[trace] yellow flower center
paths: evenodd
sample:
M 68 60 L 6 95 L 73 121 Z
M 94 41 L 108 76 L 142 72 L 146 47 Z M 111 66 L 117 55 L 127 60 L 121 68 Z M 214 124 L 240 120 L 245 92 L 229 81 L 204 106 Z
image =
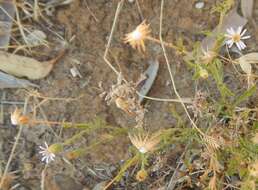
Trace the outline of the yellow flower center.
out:
M 234 42 L 238 42 L 242 39 L 241 38 L 240 34 L 235 34 L 235 36 L 234 34 L 232 38 Z

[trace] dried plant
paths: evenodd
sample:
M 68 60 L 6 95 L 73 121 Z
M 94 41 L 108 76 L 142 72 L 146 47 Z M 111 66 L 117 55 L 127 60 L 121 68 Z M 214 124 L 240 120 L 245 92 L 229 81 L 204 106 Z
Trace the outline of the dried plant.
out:
M 193 100 L 192 104 L 193 105 L 187 106 L 187 108 L 191 108 L 193 110 L 194 116 L 194 117 L 201 116 L 202 118 L 204 110 L 207 106 L 207 94 L 203 92 L 199 91 L 197 91 Z
M 211 150 L 212 149 L 214 151 L 218 150 L 221 146 L 220 142 L 219 142 L 214 138 L 210 136 L 206 135 L 202 136 L 202 138 L 204 142 L 207 147 L 207 148 Z
M 126 83 L 122 81 L 122 78 L 121 73 L 119 77 L 118 75 L 117 83 L 114 85 L 112 85 L 110 92 L 106 94 L 105 101 L 107 101 L 108 105 L 112 103 L 113 102 L 115 102 L 116 106 L 124 111 L 130 115 L 134 116 L 139 127 L 143 125 L 144 113 L 145 111 L 138 100 L 138 96 L 134 87 L 136 85 L 133 83 Z

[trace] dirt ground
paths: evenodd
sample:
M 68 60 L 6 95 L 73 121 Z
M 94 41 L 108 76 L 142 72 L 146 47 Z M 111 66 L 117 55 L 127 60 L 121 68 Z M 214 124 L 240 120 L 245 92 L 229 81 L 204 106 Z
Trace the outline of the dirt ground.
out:
M 87 1 L 87 7 L 84 1 L 76 0 L 68 5 L 57 7 L 53 16 L 48 19 L 54 24 L 47 29 L 39 25 L 38 28 L 49 34 L 48 40 L 54 44 L 56 40 L 56 36 L 50 33 L 48 29 L 50 29 L 58 33 L 68 41 L 73 37 L 67 52 L 48 77 L 35 82 L 40 86 L 39 92 L 48 97 L 73 98 L 80 98 L 69 102 L 63 101 L 49 101 L 41 106 L 48 121 L 67 121 L 77 123 L 89 122 L 97 117 L 101 118 L 109 124 L 123 128 L 129 128 L 134 126 L 134 122 L 114 105 L 108 106 L 100 95 L 104 90 L 108 91 L 112 84 L 116 83 L 116 76 L 103 60 L 103 56 L 114 18 L 118 0 L 101 0 Z M 125 1 L 123 8 L 119 16 L 117 25 L 112 42 L 108 58 L 116 68 L 122 72 L 126 79 L 136 81 L 148 66 L 148 60 L 159 59 L 160 67 L 157 78 L 148 96 L 166 98 L 177 98 L 171 89 L 171 84 L 163 56 L 161 48 L 158 44 L 148 42 L 146 55 L 140 54 L 128 45 L 123 43 L 124 34 L 132 31 L 142 20 L 141 16 L 136 4 Z M 93 189 L 98 183 L 110 180 L 121 163 L 129 156 L 127 150 L 129 146 L 129 139 L 119 138 L 110 145 L 104 145 L 99 149 L 76 161 L 70 163 L 60 160 L 48 172 L 47 178 L 51 179 L 46 188 L 52 190 Z M 215 2 L 214 0 L 205 0 L 204 9 L 195 9 L 196 0 L 166 0 L 164 14 L 164 40 L 169 41 L 175 41 L 182 37 L 187 48 L 192 49 L 192 41 L 202 40 L 204 36 L 200 31 L 210 30 L 217 25 L 218 17 L 210 11 Z M 43 124 L 36 127 L 24 129 L 21 140 L 18 145 L 17 151 L 11 166 L 12 171 L 16 170 L 21 178 L 17 181 L 21 185 L 16 189 L 25 190 L 35 190 L 40 189 L 41 172 L 45 165 L 39 161 L 38 146 L 45 142 L 57 142 L 61 138 L 65 138 L 75 132 L 71 130 L 64 130 L 60 138 L 61 128 L 55 128 L 51 129 Z M 176 120 L 171 113 L 172 108 L 176 109 L 180 115 L 185 115 L 180 105 L 175 103 L 152 101 L 146 100 L 144 104 L 148 111 L 145 118 L 146 128 L 151 131 L 163 128 L 170 128 L 176 125 Z M 172 50 L 168 48 L 169 59 L 180 95 L 185 98 L 193 98 L 196 90 L 205 87 L 193 82 L 191 73 L 182 62 L 182 58 Z M 143 17 L 150 24 L 152 31 L 152 36 L 158 38 L 159 30 L 160 1 L 155 0 L 139 1 Z M 1 125 L 0 132 L 0 152 L 6 153 L 0 155 L 0 160 L 7 160 L 12 146 L 13 139 L 18 129 L 9 125 Z M 165 173 L 175 166 L 176 159 L 181 155 L 184 145 L 180 147 L 172 147 L 170 155 L 165 155 L 166 165 L 162 166 L 163 171 L 155 175 L 163 176 L 169 180 L 170 173 Z M 145 183 L 141 185 L 131 185 L 126 189 L 158 189 L 164 185 L 153 176 Z M 25 101 L 19 94 L 20 90 L 5 90 L 8 100 Z M 74 64 L 79 70 L 82 77 L 73 77 L 70 71 Z M 122 181 L 115 189 L 125 189 L 127 181 Z M 56 51 L 45 50 L 49 53 L 48 58 L 56 56 Z M 87 145 L 89 139 L 85 138 L 78 145 Z M 10 113 L 13 108 L 12 106 L 5 106 L 6 112 Z M 5 123 L 10 123 L 8 114 L 5 114 Z

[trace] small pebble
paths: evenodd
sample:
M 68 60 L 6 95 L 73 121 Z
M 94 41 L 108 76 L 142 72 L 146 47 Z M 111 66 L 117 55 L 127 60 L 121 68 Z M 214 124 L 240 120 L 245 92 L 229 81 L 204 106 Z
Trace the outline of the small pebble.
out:
M 74 66 L 74 67 L 71 68 L 70 71 L 73 77 L 75 77 L 79 76 L 81 79 L 82 77 L 78 69 Z
M 201 1 L 200 1 L 196 3 L 195 6 L 196 9 L 202 9 L 204 7 L 205 3 Z
M 134 0 L 128 0 L 129 3 L 134 3 Z

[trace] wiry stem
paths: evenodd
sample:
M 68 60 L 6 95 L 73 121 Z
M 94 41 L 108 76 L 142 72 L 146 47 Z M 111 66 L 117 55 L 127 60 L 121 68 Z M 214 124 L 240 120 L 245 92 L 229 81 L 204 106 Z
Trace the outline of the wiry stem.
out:
M 106 48 L 103 58 L 104 60 L 113 71 L 118 75 L 119 75 L 119 73 L 115 67 L 111 64 L 107 58 L 108 51 L 110 47 L 113 35 L 116 25 L 118 17 L 124 2 L 124 0 L 122 0 L 118 3 L 117 7 L 113 23 L 111 30 L 111 32 L 109 36 L 108 42 Z
M 172 43 L 164 42 L 163 40 L 163 45 L 168 46 L 166 47 L 172 48 L 179 52 L 181 52 L 185 54 L 187 53 L 185 50 L 181 49 Z M 147 36 L 146 39 L 150 41 L 154 41 L 153 42 L 161 44 L 161 41 L 158 39 L 154 38 L 150 36 Z
M 163 14 L 164 0 L 162 0 L 161 3 L 160 23 L 160 29 L 159 36 L 163 52 L 166 62 L 169 73 L 171 79 L 172 85 L 173 90 L 180 101 L 181 104 L 186 114 L 194 128 L 203 136 L 205 136 L 205 134 L 200 130 L 192 119 L 181 97 L 178 92 L 175 84 L 174 77 L 171 70 L 168 58 L 165 47 L 162 36 L 162 26 Z
M 8 172 L 8 170 L 14 155 L 14 153 L 18 144 L 18 142 L 20 138 L 22 131 L 22 130 L 24 126 L 22 125 L 20 125 L 19 128 L 19 130 L 16 137 L 15 138 L 15 142 L 13 146 L 9 157 L 3 174 L 1 177 L 0 186 L 0 188 L 1 190 L 5 179 Z M 25 101 L 23 113 L 24 115 L 26 114 L 28 99 L 25 100 Z

